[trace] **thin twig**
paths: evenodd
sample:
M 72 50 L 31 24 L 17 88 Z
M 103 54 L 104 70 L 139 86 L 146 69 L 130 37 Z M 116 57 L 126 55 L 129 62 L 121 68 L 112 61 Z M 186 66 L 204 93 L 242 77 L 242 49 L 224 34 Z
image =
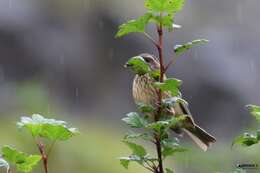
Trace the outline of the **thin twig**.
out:
M 47 154 L 48 158 L 56 142 L 56 140 L 54 140 L 51 144 L 48 150 Z
M 154 163 L 152 166 L 146 159 L 145 163 L 152 169 L 154 168 Z
M 144 168 L 152 172 L 153 172 L 155 171 L 151 168 L 141 164 Z
M 157 48 L 159 45 L 157 43 L 148 33 L 144 32 L 144 34 Z
M 165 73 L 169 68 L 172 64 L 173 64 L 175 59 L 173 57 L 168 64 L 167 64 L 165 68 Z

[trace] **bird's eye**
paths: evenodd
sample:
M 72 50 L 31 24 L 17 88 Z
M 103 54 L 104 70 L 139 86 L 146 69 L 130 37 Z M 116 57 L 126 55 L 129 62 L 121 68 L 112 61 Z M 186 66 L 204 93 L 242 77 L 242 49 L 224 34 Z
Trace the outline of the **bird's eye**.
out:
M 149 58 L 145 58 L 145 61 L 149 63 L 151 62 L 151 59 Z

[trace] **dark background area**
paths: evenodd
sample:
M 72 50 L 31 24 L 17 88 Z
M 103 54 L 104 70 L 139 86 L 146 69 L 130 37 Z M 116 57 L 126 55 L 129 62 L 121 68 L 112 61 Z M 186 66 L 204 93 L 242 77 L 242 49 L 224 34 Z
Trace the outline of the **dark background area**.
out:
M 40 113 L 50 117 L 56 117 L 70 120 L 83 129 L 84 137 L 76 139 L 84 147 L 83 141 L 94 147 L 98 153 L 98 146 L 105 149 L 108 142 L 116 152 L 109 153 L 104 149 L 106 159 L 103 166 L 110 163 L 117 167 L 110 172 L 123 172 L 119 167 L 116 157 L 128 152 L 120 143 L 120 138 L 127 129 L 120 120 L 127 112 L 135 110 L 131 94 L 131 87 L 133 75 L 123 68 L 123 64 L 131 57 L 144 52 L 156 54 L 153 45 L 140 34 L 135 34 L 119 39 L 114 38 L 118 25 L 130 19 L 136 18 L 144 12 L 143 1 L 137 0 L 46 0 L 42 1 L 24 0 L 0 0 L 0 115 L 2 119 L 1 123 L 7 124 L 16 120 L 21 115 Z M 260 81 L 259 72 L 260 37 L 259 8 L 260 2 L 256 0 L 197 0 L 193 1 L 188 0 L 183 11 L 177 15 L 175 22 L 183 27 L 172 34 L 167 32 L 165 39 L 165 54 L 168 61 L 173 54 L 173 46 L 199 38 L 204 38 L 210 40 L 209 44 L 195 48 L 179 58 L 169 72 L 168 76 L 178 78 L 184 81 L 182 90 L 184 98 L 189 101 L 191 110 L 196 120 L 199 124 L 217 137 L 218 141 L 211 153 L 201 153 L 195 149 L 198 157 L 205 158 L 216 171 L 224 170 L 234 166 L 232 162 L 236 162 L 237 156 L 233 158 L 230 153 L 230 163 L 226 162 L 226 167 L 221 168 L 221 156 L 217 157 L 214 153 L 223 154 L 229 152 L 233 138 L 244 130 L 253 127 L 253 119 L 248 114 L 244 106 L 249 103 L 260 105 L 260 94 L 259 89 Z M 179 159 L 179 171 L 190 170 L 201 172 L 212 169 L 200 167 L 196 162 L 196 153 L 190 159 L 188 154 Z M 87 152 L 89 148 L 85 148 L 85 156 L 76 156 L 82 159 L 82 172 L 100 172 L 103 170 L 94 166 L 96 154 Z M 155 35 L 153 26 L 148 26 L 148 32 Z M 17 137 L 3 133 L 11 141 Z M 71 148 L 66 152 L 76 153 L 75 149 Z M 87 165 L 92 165 L 93 169 L 87 169 Z M 5 140 L 1 140 L 0 145 L 5 144 Z M 95 145 L 94 139 L 98 141 Z

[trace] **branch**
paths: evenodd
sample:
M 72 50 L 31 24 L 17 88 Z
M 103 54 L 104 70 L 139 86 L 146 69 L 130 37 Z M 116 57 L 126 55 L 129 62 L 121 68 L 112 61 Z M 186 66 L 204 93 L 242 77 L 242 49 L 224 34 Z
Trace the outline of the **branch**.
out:
M 40 140 L 36 140 L 36 143 L 38 147 L 40 153 L 42 157 L 43 164 L 45 173 L 48 173 L 48 156 L 46 154 L 45 150 L 45 146 Z
M 169 68 L 172 64 L 173 64 L 175 59 L 173 57 L 168 64 L 167 64 L 165 68 L 165 73 Z
M 162 21 L 158 27 L 157 25 L 157 29 L 159 40 L 158 47 L 157 47 L 159 55 L 160 67 L 160 82 L 163 83 L 164 79 L 165 68 L 164 67 L 163 50 L 163 26 Z M 156 141 L 156 147 L 158 158 L 158 163 L 159 161 L 158 167 L 159 169 L 155 168 L 157 169 L 155 171 L 159 173 L 164 173 L 163 164 L 162 153 L 161 140 L 159 135 L 155 134 L 154 137 Z M 158 94 L 158 109 L 157 114 L 155 117 L 155 121 L 159 121 L 162 111 L 162 91 L 160 88 L 157 94 Z M 160 18 L 162 18 L 163 13 L 160 13 Z

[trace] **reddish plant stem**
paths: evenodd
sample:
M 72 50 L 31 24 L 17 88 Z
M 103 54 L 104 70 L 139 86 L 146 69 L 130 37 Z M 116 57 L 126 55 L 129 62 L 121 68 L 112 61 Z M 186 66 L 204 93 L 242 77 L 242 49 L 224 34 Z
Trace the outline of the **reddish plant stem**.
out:
M 45 147 L 43 143 L 41 142 L 37 142 L 37 145 L 39 150 L 42 157 L 43 164 L 45 173 L 48 173 L 48 157 L 45 151 Z
M 160 81 L 161 83 L 164 82 L 164 75 L 165 71 L 163 55 L 163 27 L 161 22 L 160 24 L 157 28 L 158 35 L 159 39 L 159 42 L 157 47 L 159 55 L 160 67 Z M 159 161 L 158 168 L 156 168 L 155 173 L 164 173 L 163 164 L 162 153 L 162 149 L 160 135 L 156 134 L 155 137 L 156 143 L 156 147 L 158 158 L 158 163 Z M 162 90 L 159 89 L 158 92 L 158 109 L 157 114 L 155 117 L 155 121 L 159 121 L 162 111 Z M 162 14 L 159 16 L 162 17 Z

